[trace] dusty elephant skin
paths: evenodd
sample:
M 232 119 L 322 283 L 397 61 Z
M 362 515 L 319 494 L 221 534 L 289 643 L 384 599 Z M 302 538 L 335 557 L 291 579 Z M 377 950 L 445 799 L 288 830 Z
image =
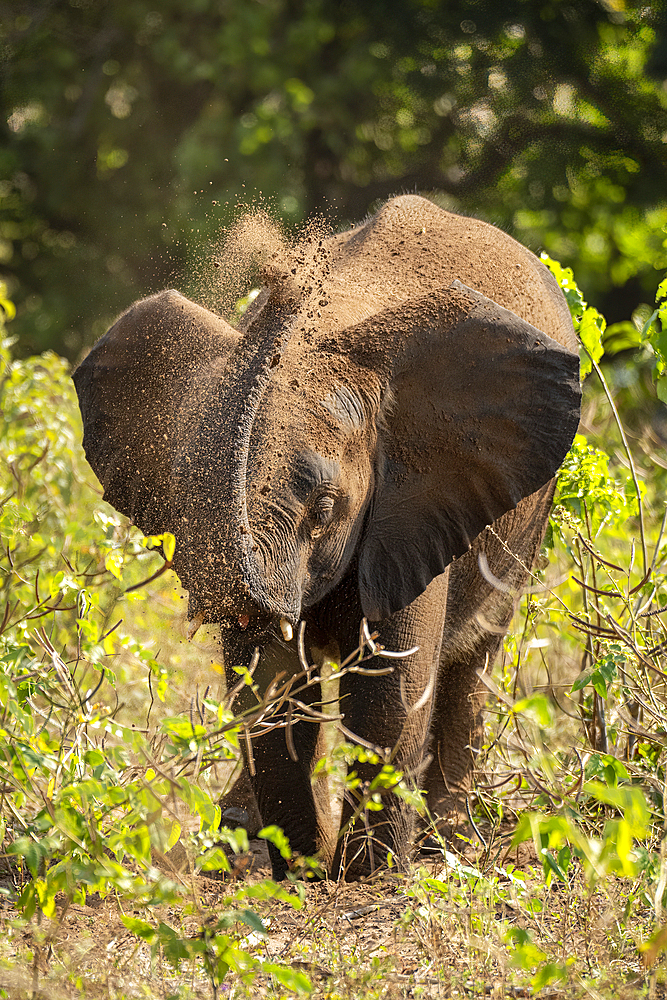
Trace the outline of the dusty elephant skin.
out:
M 84 421 L 86 455 L 104 486 L 106 499 L 148 533 L 173 532 L 177 541 L 175 567 L 190 595 L 190 618 L 220 624 L 226 664 L 248 664 L 257 646 L 261 654 L 255 677 L 264 688 L 279 671 L 299 672 L 296 641 L 280 624 L 306 622 L 305 648 L 336 646 L 344 658 L 356 648 L 362 616 L 389 650 L 419 649 L 382 676 L 347 675 L 340 684 L 346 728 L 374 746 L 396 748 L 394 763 L 416 776 L 443 826 L 462 808 L 483 706 L 476 671 L 495 655 L 543 536 L 557 470 L 577 429 L 580 397 L 576 340 L 564 298 L 549 272 L 521 245 L 486 223 L 449 214 L 424 199 L 406 195 L 389 201 L 375 216 L 348 232 L 321 240 L 311 238 L 273 257 L 264 270 L 264 289 L 237 329 L 171 290 L 134 304 L 96 345 L 74 375 Z M 283 827 L 296 854 L 319 855 L 329 874 L 367 875 L 389 850 L 401 855 L 409 823 L 393 795 L 340 848 L 327 801 L 310 779 L 318 753 L 318 725 L 301 721 L 292 727 L 293 747 L 281 728 L 254 741 L 252 787 L 263 822 Z M 478 570 L 480 552 L 502 587 L 491 586 Z M 285 862 L 273 851 L 274 875 L 285 875 Z M 363 780 L 375 772 L 367 765 L 357 768 Z M 340 824 L 346 824 L 353 807 L 346 802 Z M 322 696 L 316 688 L 307 694 L 312 703 Z

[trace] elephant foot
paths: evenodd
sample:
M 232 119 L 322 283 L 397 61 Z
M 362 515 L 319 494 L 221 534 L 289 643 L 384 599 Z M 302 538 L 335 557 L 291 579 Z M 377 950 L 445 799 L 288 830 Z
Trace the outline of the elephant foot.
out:
M 388 867 L 389 846 L 372 836 L 367 834 L 352 835 L 343 838 L 340 851 L 336 855 L 332 870 L 332 877 L 348 882 L 360 881 L 380 872 Z

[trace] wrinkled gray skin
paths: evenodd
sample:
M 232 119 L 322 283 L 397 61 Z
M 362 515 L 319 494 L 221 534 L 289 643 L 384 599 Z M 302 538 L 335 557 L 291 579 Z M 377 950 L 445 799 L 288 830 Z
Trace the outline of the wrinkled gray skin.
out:
M 345 658 L 356 648 L 363 615 L 388 650 L 420 649 L 384 676 L 344 676 L 340 695 L 345 727 L 373 746 L 396 748 L 393 760 L 427 790 L 429 810 L 446 826 L 463 807 L 483 701 L 476 672 L 494 657 L 541 543 L 553 492 L 553 478 L 576 432 L 580 400 L 576 340 L 563 296 L 546 268 L 524 248 L 493 226 L 447 213 L 420 197 L 391 199 L 375 216 L 350 231 L 323 240 L 309 239 L 265 266 L 265 287 L 237 329 L 171 290 L 134 304 L 96 345 L 74 375 L 84 421 L 86 453 L 111 503 L 147 533 L 173 532 L 177 541 L 175 567 L 190 596 L 190 617 L 220 624 L 225 664 L 248 664 L 256 647 L 262 651 L 255 678 L 264 689 L 280 671 L 299 672 L 295 640 L 283 640 L 279 621 L 306 622 L 305 645 L 315 659 L 324 648 Z M 283 827 L 296 854 L 319 855 L 329 874 L 367 875 L 391 850 L 402 855 L 409 823 L 394 795 L 349 837 L 343 852 L 326 796 L 310 776 L 318 754 L 318 724 L 301 721 L 292 727 L 296 761 L 280 728 L 254 741 L 252 788 L 263 822 Z M 502 586 L 493 587 L 478 571 L 480 552 Z M 283 876 L 286 862 L 273 851 L 274 875 Z M 376 769 L 361 764 L 359 776 L 370 780 Z M 322 695 L 314 688 L 305 696 L 312 704 Z M 341 823 L 346 824 L 353 807 L 346 802 Z

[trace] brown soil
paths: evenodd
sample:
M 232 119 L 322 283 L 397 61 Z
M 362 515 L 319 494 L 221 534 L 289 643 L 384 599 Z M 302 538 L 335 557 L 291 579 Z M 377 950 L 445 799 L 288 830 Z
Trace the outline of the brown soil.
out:
M 518 850 L 495 852 L 493 862 L 482 848 L 469 847 L 460 861 L 485 868 L 486 875 L 516 863 L 542 906 L 533 916 L 503 893 L 474 894 L 471 882 L 468 906 L 461 885 L 451 897 L 438 891 L 437 884 L 458 884 L 451 868 L 444 870 L 442 856 L 421 866 L 419 879 L 388 872 L 365 884 L 307 883 L 303 908 L 295 909 L 283 902 L 245 903 L 260 913 L 269 933 L 263 943 L 242 931 L 241 947 L 258 952 L 265 961 L 282 964 L 306 974 L 315 988 L 312 996 L 334 1000 L 469 997 L 517 997 L 534 995 L 529 986 L 530 972 L 510 968 L 506 943 L 511 928 L 523 929 L 555 961 L 572 960 L 573 973 L 566 983 L 550 983 L 540 997 L 665 998 L 664 973 L 658 970 L 648 979 L 635 949 L 620 949 L 613 927 L 624 904 L 623 887 L 608 886 L 590 896 L 576 872 L 571 885 L 545 890 L 532 845 L 522 845 Z M 135 997 L 247 998 L 295 996 L 269 976 L 260 976 L 246 986 L 230 973 L 216 993 L 209 981 L 185 962 L 177 971 L 124 927 L 122 913 L 169 925 L 183 938 L 196 937 L 229 906 L 229 896 L 242 885 L 254 885 L 271 875 L 265 842 L 252 840 L 248 855 L 236 859 L 234 876 L 225 880 L 190 873 L 184 852 L 177 847 L 157 862 L 165 875 L 189 887 L 193 911 L 165 906 L 148 913 L 114 897 L 90 896 L 85 905 L 60 906 L 56 921 L 37 920 L 17 934 L 9 929 L 16 912 L 5 901 L 0 916 L 9 940 L 0 952 L 0 998 L 54 1000 L 84 997 L 102 1000 Z M 1 959 L 15 958 L 21 952 L 25 962 L 10 965 Z M 297 887 L 284 884 L 296 896 Z

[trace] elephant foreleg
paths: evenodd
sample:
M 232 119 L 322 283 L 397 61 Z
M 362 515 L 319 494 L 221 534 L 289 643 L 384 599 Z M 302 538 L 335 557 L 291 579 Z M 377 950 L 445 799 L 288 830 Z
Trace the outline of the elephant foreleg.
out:
M 262 726 L 256 726 L 247 739 L 241 741 L 244 759 L 241 774 L 230 794 L 222 800 L 223 822 L 227 816 L 233 820 L 236 809 L 240 808 L 255 819 L 255 827 L 274 825 L 282 829 L 288 839 L 293 855 L 319 856 L 325 866 L 331 863 L 334 839 L 329 798 L 318 782 L 313 785 L 312 772 L 319 755 L 320 723 L 299 718 L 300 712 L 287 698 L 287 703 L 274 715 L 268 714 L 264 721 L 268 729 L 262 733 Z M 272 644 L 264 649 L 254 677 L 261 691 L 265 691 L 275 678 L 299 675 L 300 669 L 296 653 L 282 644 Z M 294 685 L 300 688 L 297 699 L 304 704 L 317 706 L 322 699 L 320 685 L 312 684 L 302 689 L 302 682 L 299 678 Z M 268 844 L 274 877 L 283 878 L 290 864 L 273 845 Z M 251 710 L 257 705 L 250 688 L 244 688 L 233 706 L 234 711 Z M 231 685 L 237 677 L 232 672 L 227 682 Z
M 340 706 L 346 729 L 359 738 L 362 746 L 377 747 L 384 758 L 404 774 L 404 780 L 416 787 L 422 787 L 422 773 L 435 688 L 447 587 L 446 573 L 434 580 L 413 604 L 379 626 L 379 640 L 387 650 L 400 652 L 418 646 L 418 651 L 403 659 L 374 658 L 364 665 L 370 674 L 349 673 L 341 679 Z M 360 780 L 359 788 L 346 792 L 342 813 L 340 837 L 334 863 L 334 872 L 342 872 L 347 879 L 355 879 L 366 875 L 386 863 L 389 851 L 400 863 L 412 838 L 413 811 L 391 790 L 376 792 L 383 809 L 372 808 L 378 803 L 367 800 L 379 771 L 379 765 L 359 762 L 352 767 Z M 372 669 L 391 669 L 391 673 L 372 675 Z
M 325 866 L 331 855 L 331 817 L 325 803 L 317 801 L 311 781 L 312 768 L 316 754 L 319 727 L 314 723 L 301 721 L 291 726 L 291 738 L 287 738 L 287 728 L 280 728 L 261 736 L 252 742 L 252 764 L 246 756 L 246 765 L 250 772 L 250 780 L 264 826 L 275 825 L 282 829 L 288 839 L 292 854 L 296 856 L 319 856 Z M 270 842 L 269 848 L 274 878 L 283 878 L 290 864 Z M 278 717 L 275 721 L 290 724 L 285 718 Z

